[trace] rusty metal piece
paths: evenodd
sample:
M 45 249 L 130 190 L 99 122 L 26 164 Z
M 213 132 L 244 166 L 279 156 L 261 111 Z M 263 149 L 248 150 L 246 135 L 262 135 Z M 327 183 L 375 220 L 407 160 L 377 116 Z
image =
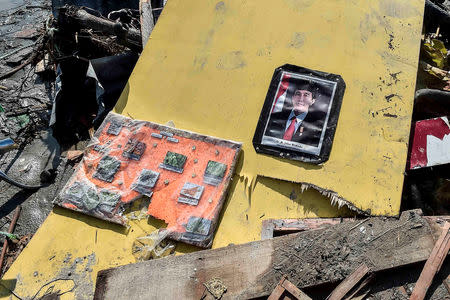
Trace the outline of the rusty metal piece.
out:
M 13 219 L 12 219 L 8 229 L 8 233 L 13 233 L 15 226 L 20 215 L 21 210 L 21 206 L 19 204 L 16 209 L 14 213 Z M 3 264 L 4 258 L 7 252 L 9 247 L 7 238 L 5 238 L 5 240 L 3 244 L 3 248 L 1 253 L 0 256 L 0 279 L 2 274 Z

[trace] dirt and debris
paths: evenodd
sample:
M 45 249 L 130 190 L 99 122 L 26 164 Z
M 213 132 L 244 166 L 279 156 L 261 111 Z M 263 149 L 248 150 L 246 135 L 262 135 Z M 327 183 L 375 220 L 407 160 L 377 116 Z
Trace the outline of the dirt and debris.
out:
M 170 297 L 172 291 L 180 286 L 189 287 L 179 291 L 177 295 L 191 299 L 204 293 L 204 283 L 213 278 L 219 278 L 227 287 L 226 297 L 233 299 L 251 299 L 269 295 L 283 276 L 313 299 L 325 299 L 341 280 L 346 278 L 363 264 L 367 266 L 367 278 L 373 278 L 370 273 L 375 273 L 375 278 L 382 274 L 395 271 L 414 264 L 420 274 L 421 270 L 417 263 L 425 261 L 434 247 L 433 235 L 436 227 L 427 224 L 432 220 L 420 215 L 420 210 L 404 212 L 400 218 L 373 217 L 356 223 L 345 222 L 317 230 L 313 230 L 255 242 L 188 254 L 105 270 L 99 273 L 97 280 L 96 299 L 108 299 L 129 285 L 126 278 L 134 278 L 134 285 L 140 286 L 140 290 L 132 289 L 128 295 L 137 298 L 143 297 L 163 283 L 165 288 L 157 291 L 160 297 Z M 392 294 L 395 290 L 387 291 L 380 288 L 369 291 L 365 299 L 393 299 L 376 296 L 377 292 Z M 390 276 L 385 276 L 376 283 L 378 287 Z M 402 284 L 413 282 L 404 273 L 406 280 Z M 179 272 L 190 275 L 179 279 Z M 366 287 L 375 287 L 375 283 L 370 282 Z M 431 288 L 429 293 L 433 294 L 437 289 Z M 367 289 L 360 289 L 361 293 L 366 293 Z M 391 285 L 385 289 L 398 288 Z M 366 281 L 363 275 L 361 284 Z
M 426 0 L 424 20 L 423 35 L 421 46 L 419 66 L 416 83 L 416 91 L 413 114 L 408 163 L 409 166 L 412 150 L 415 122 L 450 115 L 449 105 L 450 101 L 450 43 L 449 39 L 450 33 L 450 1 L 434 1 Z M 450 195 L 448 191 L 450 182 L 449 164 L 406 170 L 402 198 L 402 210 L 413 208 L 421 208 L 426 215 L 448 215 L 450 211 Z M 427 154 L 427 149 L 420 149 Z
M 73 258 L 69 252 L 64 260 L 64 264 L 55 278 L 62 278 L 66 280 L 71 280 L 76 287 L 78 288 L 74 289 L 75 299 L 92 299 L 94 283 L 93 283 L 91 274 L 93 271 L 92 266 L 96 264 L 96 257 L 95 252 L 83 257 L 77 257 Z
M 31 239 L 33 235 L 31 234 L 26 234 L 28 235 L 23 235 L 18 241 L 12 242 L 9 243 L 9 247 L 7 252 L 5 256 L 5 258 L 2 269 L 2 273 L 0 275 L 1 277 L 6 272 L 15 260 L 19 255 L 23 249 L 28 243 Z
M 13 244 L 8 252 L 3 272 L 5 272 L 52 209 L 52 201 L 73 171 L 73 164 L 77 158 L 69 156 L 71 165 L 67 165 L 64 152 L 73 147 L 83 149 L 83 139 L 74 140 L 74 144 L 61 145 L 53 136 L 55 130 L 49 129 L 56 92 L 56 71 L 62 57 L 54 54 L 69 55 L 83 54 L 84 43 L 81 48 L 73 47 L 65 52 L 66 37 L 57 36 L 57 31 L 48 1 L 42 0 L 17 1 L 17 5 L 9 4 L 0 8 L 0 35 L 4 41 L 0 46 L 0 140 L 8 138 L 15 142 L 15 147 L 0 152 L 0 171 L 5 173 L 11 181 L 27 185 L 44 186 L 34 191 L 28 191 L 0 180 L 0 212 L 1 230 L 7 230 L 15 207 L 22 204 L 23 208 L 15 232 L 20 238 L 18 244 Z M 123 46 L 118 45 L 115 47 L 106 47 L 96 51 L 86 51 L 86 58 L 99 57 L 119 53 L 123 50 Z
M 419 263 L 385 271 L 378 272 L 370 284 L 370 287 L 368 292 L 363 290 L 355 295 L 356 299 L 373 300 L 382 300 L 387 299 L 408 300 L 425 263 Z M 448 299 L 449 297 L 448 291 L 446 290 L 444 282 L 450 272 L 450 262 L 446 262 L 442 267 L 441 271 L 434 279 L 425 299 L 430 300 L 437 300 Z M 324 299 L 332 292 L 336 285 L 323 285 L 316 287 L 302 288 L 303 291 L 315 299 Z M 361 298 L 357 298 L 365 294 L 367 292 L 367 295 Z
M 411 228 L 418 224 L 422 225 L 413 229 L 420 231 L 429 232 L 429 228 L 414 214 L 410 216 L 404 216 L 401 226 L 393 219 L 373 218 L 369 221 L 355 228 L 353 223 L 342 223 L 338 232 L 333 226 L 329 227 L 318 236 L 315 231 L 306 231 L 299 243 L 293 240 L 291 245 L 284 245 L 274 263 L 276 267 L 263 276 L 262 281 L 267 283 L 267 287 L 273 287 L 280 280 L 282 275 L 287 275 L 289 280 L 297 286 L 311 286 L 319 282 L 328 282 L 335 278 L 346 278 L 353 270 L 349 269 L 349 265 L 357 266 L 363 263 L 367 264 L 369 268 L 374 268 L 378 262 L 367 261 L 367 253 L 377 252 L 381 242 L 373 243 L 378 240 L 388 244 L 392 243 L 392 233 L 397 233 L 395 245 L 399 247 L 413 242 Z M 393 227 L 388 227 L 391 222 Z

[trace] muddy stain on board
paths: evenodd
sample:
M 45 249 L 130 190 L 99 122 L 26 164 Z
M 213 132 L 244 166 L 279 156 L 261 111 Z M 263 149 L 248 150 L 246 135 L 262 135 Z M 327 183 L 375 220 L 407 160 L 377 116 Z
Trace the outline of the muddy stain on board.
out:
M 232 70 L 242 68 L 246 66 L 246 63 L 244 59 L 242 51 L 232 51 L 218 58 L 217 65 L 216 64 L 217 69 L 228 70 Z
M 360 38 L 363 43 L 366 43 L 372 35 L 376 34 L 377 30 L 382 30 L 386 32 L 393 32 L 392 27 L 388 19 L 386 19 L 386 16 L 380 16 L 378 12 L 373 10 L 368 14 L 366 13 L 361 19 L 359 28 L 360 34 Z
M 73 281 L 76 287 L 73 291 L 76 299 L 92 299 L 94 291 L 94 284 L 92 278 L 92 266 L 96 264 L 97 262 L 95 253 L 90 253 L 92 254 L 82 257 L 77 257 L 72 260 L 72 256 L 66 256 L 63 267 L 62 266 L 57 277 L 58 278 L 62 278 L 74 280 Z
M 365 14 L 365 15 L 361 20 L 359 28 L 360 30 L 360 38 L 363 43 L 367 43 L 368 38 L 376 32 L 376 25 L 373 21 L 373 20 L 369 14 Z
M 284 0 L 288 6 L 295 10 L 299 12 L 302 12 L 307 8 L 312 5 L 315 1 L 313 0 Z
M 225 16 L 227 9 L 226 5 L 223 1 L 219 1 L 215 6 L 214 12 L 215 14 L 214 19 L 206 35 L 203 39 L 203 48 L 199 49 L 199 53 L 194 59 L 194 66 L 197 72 L 203 70 L 208 61 L 209 55 L 209 50 L 211 47 L 212 41 L 217 31 L 221 26 L 224 22 Z
M 394 35 L 393 34 L 389 34 L 389 37 L 388 46 L 390 50 L 394 50 L 395 49 L 393 43 L 394 39 Z
M 418 13 L 414 6 L 409 3 L 408 1 L 390 0 L 381 0 L 380 2 L 379 0 L 379 5 L 380 11 L 381 13 L 390 17 L 402 18 L 406 18 L 416 16 L 418 15 Z
M 292 37 L 291 41 L 289 42 L 288 47 L 297 48 L 297 49 L 302 47 L 305 41 L 305 36 L 304 34 L 299 32 L 295 32 Z

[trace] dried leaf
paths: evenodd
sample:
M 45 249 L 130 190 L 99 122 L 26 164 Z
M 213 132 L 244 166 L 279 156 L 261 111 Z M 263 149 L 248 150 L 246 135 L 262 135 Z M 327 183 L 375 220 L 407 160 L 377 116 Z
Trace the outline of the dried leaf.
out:
M 424 53 L 425 52 L 429 59 L 430 59 L 435 63 L 437 67 L 443 69 L 447 67 L 448 65 L 448 52 L 443 42 L 437 39 L 431 39 L 422 44 L 423 48 Z

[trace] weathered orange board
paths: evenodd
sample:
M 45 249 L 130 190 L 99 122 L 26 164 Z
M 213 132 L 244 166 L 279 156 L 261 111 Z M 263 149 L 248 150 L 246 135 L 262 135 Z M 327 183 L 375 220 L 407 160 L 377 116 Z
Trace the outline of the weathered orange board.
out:
M 148 209 L 148 214 L 168 223 L 169 237 L 202 247 L 210 247 L 215 227 L 235 165 L 242 144 L 201 135 L 153 123 L 135 120 L 111 113 L 97 131 L 92 142 L 87 148 L 83 159 L 76 171 L 59 196 L 54 202 L 58 205 L 116 223 L 126 225 L 126 219 L 121 215 L 126 206 L 134 200 L 145 196 L 151 199 Z

